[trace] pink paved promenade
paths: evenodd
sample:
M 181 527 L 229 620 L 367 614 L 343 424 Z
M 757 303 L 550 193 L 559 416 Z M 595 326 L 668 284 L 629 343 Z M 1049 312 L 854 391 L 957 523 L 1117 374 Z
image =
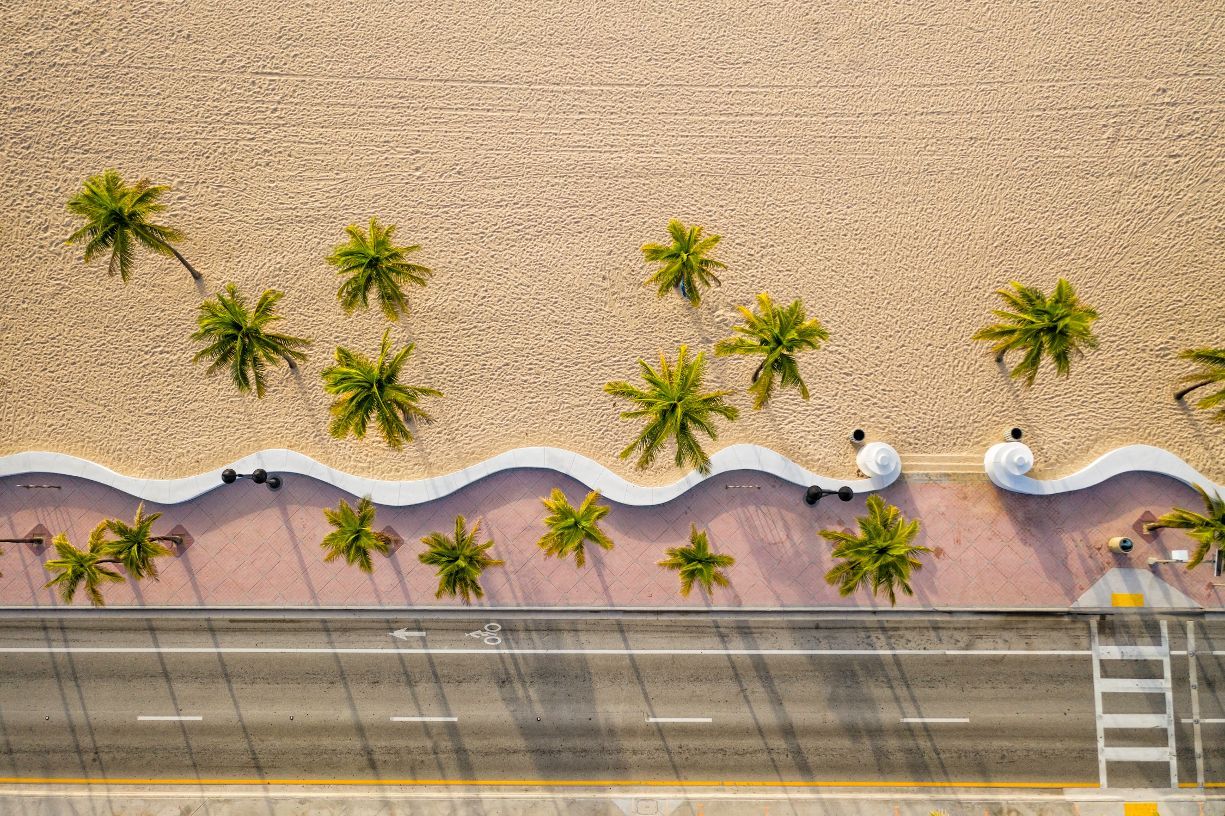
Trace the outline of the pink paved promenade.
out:
M 830 497 L 811 508 L 802 503 L 802 489 L 759 473 L 741 472 L 712 478 L 671 503 L 651 509 L 614 505 L 604 524 L 617 546 L 611 553 L 593 549 L 584 569 L 545 556 L 536 546 L 545 513 L 539 499 L 558 485 L 577 503 L 586 490 L 576 482 L 549 471 L 519 470 L 496 475 L 425 506 L 379 509 L 377 528 L 391 527 L 404 543 L 390 558 L 377 557 L 373 576 L 339 563 L 325 564 L 319 543 L 328 529 L 320 509 L 348 496 L 328 485 L 294 475 L 277 494 L 243 480 L 181 505 L 146 507 L 165 512 L 154 533 L 184 527 L 192 540 L 181 554 L 160 560 L 161 581 L 106 585 L 107 605 L 246 606 L 453 606 L 457 600 L 434 598 L 436 582 L 432 569 L 418 562 L 419 538 L 432 530 L 451 530 L 456 513 L 481 520 L 505 566 L 485 572 L 483 606 L 754 607 L 888 607 L 864 592 L 842 599 L 822 578 L 831 565 L 830 545 L 817 536 L 817 529 L 850 527 L 865 508 L 862 496 L 847 504 Z M 1190 545 L 1181 532 L 1165 531 L 1148 541 L 1134 530 L 1137 520 L 1146 511 L 1159 515 L 1175 505 L 1198 508 L 1199 497 L 1187 487 L 1161 476 L 1127 475 L 1088 490 L 1058 497 L 1030 497 L 1000 491 L 987 482 L 900 481 L 882 494 L 923 525 L 920 542 L 936 550 L 913 580 L 915 597 L 899 599 L 898 607 L 1067 607 L 1111 567 L 1145 567 L 1145 559 Z M 79 479 L 33 475 L 0 479 L 0 535 L 21 538 L 40 525 L 83 546 L 90 530 L 103 516 L 132 517 L 138 501 L 109 488 Z M 676 576 L 655 566 L 666 548 L 686 541 L 691 521 L 708 530 L 714 550 L 736 556 L 729 587 L 709 600 L 696 591 L 688 600 L 679 596 Z M 52 551 L 36 554 L 30 546 L 7 544 L 0 559 L 0 606 L 57 605 L 42 564 Z M 1189 572 L 1178 564 L 1155 567 L 1156 574 L 1206 607 L 1221 607 L 1223 599 L 1207 564 Z M 1111 535 L 1130 535 L 1138 544 L 1130 557 L 1113 555 L 1103 545 Z M 19 483 L 59 484 L 62 490 L 26 490 Z

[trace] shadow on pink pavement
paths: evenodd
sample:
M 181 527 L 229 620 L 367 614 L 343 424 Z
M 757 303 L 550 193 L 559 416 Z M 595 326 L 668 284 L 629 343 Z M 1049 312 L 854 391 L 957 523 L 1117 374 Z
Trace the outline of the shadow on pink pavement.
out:
M 435 599 L 436 574 L 417 560 L 424 534 L 452 528 L 457 513 L 479 521 L 505 566 L 487 570 L 482 580 L 486 595 L 473 606 L 560 607 L 796 608 L 803 607 L 889 608 L 888 601 L 862 592 L 843 598 L 823 578 L 834 562 L 819 529 L 854 529 L 865 504 L 860 495 L 848 504 L 829 498 L 810 508 L 803 501 L 803 489 L 759 472 L 735 472 L 713 477 L 670 503 L 652 507 L 613 506 L 603 525 L 617 546 L 610 552 L 591 547 L 585 568 L 546 555 L 535 545 L 544 531 L 541 498 L 558 486 L 575 502 L 587 492 L 578 482 L 550 471 L 526 469 L 499 473 L 438 500 L 414 507 L 379 507 L 376 528 L 393 527 L 405 542 L 367 575 L 340 562 L 324 563 L 320 542 L 328 529 L 321 510 L 353 496 L 304 476 L 289 476 L 278 493 L 241 481 L 180 505 L 145 507 L 163 513 L 154 533 L 182 526 L 194 541 L 184 553 L 159 561 L 161 580 L 109 585 L 105 590 L 108 606 L 459 606 L 452 598 Z M 1199 498 L 1188 487 L 1160 475 L 1129 474 L 1077 493 L 1040 497 L 1003 492 L 985 481 L 901 481 L 882 492 L 886 499 L 923 524 L 918 542 L 934 550 L 913 578 L 914 597 L 899 596 L 898 608 L 1001 607 L 1067 607 L 1111 567 L 1145 567 L 1147 556 L 1169 557 L 1170 550 L 1192 546 L 1182 532 L 1164 531 L 1147 541 L 1132 530 L 1142 513 L 1162 514 L 1175 505 L 1195 507 Z M 91 529 L 104 517 L 131 518 L 139 502 L 109 487 L 70 477 L 28 474 L 0 480 L 0 537 L 17 537 L 39 524 L 83 546 Z M 713 549 L 736 557 L 728 588 L 681 598 L 677 576 L 656 566 L 666 548 L 686 543 L 691 522 L 708 531 Z M 0 561 L 0 606 L 54 606 L 63 604 L 44 584 L 49 578 L 42 565 L 52 551 L 38 555 L 25 545 L 5 545 Z M 1209 564 L 1190 571 L 1176 564 L 1154 567 L 1165 581 L 1207 607 L 1223 606 Z M 1132 535 L 1137 545 L 1129 557 L 1109 553 L 1105 541 L 1114 535 Z M 57 483 L 61 490 L 25 490 L 17 482 Z

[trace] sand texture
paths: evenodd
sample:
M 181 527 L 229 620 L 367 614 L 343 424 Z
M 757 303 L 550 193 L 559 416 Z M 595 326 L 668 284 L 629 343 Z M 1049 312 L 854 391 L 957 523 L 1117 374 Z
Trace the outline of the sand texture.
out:
M 738 389 L 743 415 L 715 444 L 764 444 L 819 472 L 850 476 L 855 464 L 845 435 L 857 425 L 906 454 L 980 452 L 1010 424 L 1022 425 L 1042 471 L 1067 470 L 1120 443 L 1160 444 L 1218 480 L 1225 478 L 1225 428 L 1171 401 L 1185 347 L 1225 343 L 1222 8 L 1207 2 L 962 4 L 760 3 L 270 2 L 99 3 L 18 0 L 8 7 L 0 48 L 5 119 L 0 160 L 0 453 L 44 448 L 80 455 L 133 475 L 187 476 L 264 447 L 290 447 L 347 471 L 396 479 L 438 474 L 524 444 L 569 447 L 645 484 L 678 478 L 669 460 L 642 474 L 615 456 L 636 431 L 601 384 L 635 375 L 634 359 L 686 344 L 709 349 L 758 290 L 802 299 L 833 335 L 825 349 L 802 358 L 811 401 L 786 392 L 755 414 L 744 391 L 755 360 L 712 360 L 709 385 Z M 322 261 L 349 222 L 393 222 L 436 274 L 392 335 L 418 344 L 409 379 L 446 392 L 416 443 L 396 453 L 377 440 L 331 440 L 319 375 L 337 343 L 373 352 L 386 322 L 377 312 L 344 317 L 335 300 L 336 274 Z M 1047 288 L 1063 274 L 1100 313 L 1101 347 L 1061 382 L 1045 372 L 1032 392 L 1009 382 L 971 333 L 987 320 L 995 289 L 1013 278 Z M 75 225 L 63 206 L 87 175 L 107 167 L 174 186 L 166 221 L 189 234 L 181 249 L 206 278 L 199 288 L 174 261 L 144 254 L 128 287 L 62 243 Z M 199 301 L 232 280 L 245 291 L 284 289 L 282 329 L 316 341 L 298 377 L 279 369 L 264 400 L 238 395 L 225 377 L 206 378 L 189 341 Z M 671 216 L 723 234 L 724 283 L 696 309 L 646 288 L 640 244 L 663 239 Z

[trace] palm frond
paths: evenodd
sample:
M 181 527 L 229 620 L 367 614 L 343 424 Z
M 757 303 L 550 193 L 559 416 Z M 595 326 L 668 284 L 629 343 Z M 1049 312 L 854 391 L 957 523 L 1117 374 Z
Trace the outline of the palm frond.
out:
M 104 565 L 113 561 L 104 557 L 107 545 L 103 537 L 108 524 L 104 521 L 95 527 L 89 537 L 87 550 L 80 550 L 73 546 L 63 533 L 54 537 L 52 543 L 58 557 L 47 561 L 44 567 L 55 575 L 43 588 L 56 588 L 65 603 L 72 603 L 78 589 L 83 585 L 87 596 L 94 606 L 104 606 L 104 599 L 100 590 L 100 584 L 108 582 L 123 582 L 122 576 Z
M 681 292 L 695 308 L 701 303 L 701 288 L 721 284 L 715 270 L 726 268 L 724 264 L 709 257 L 721 238 L 716 235 L 705 236 L 702 226 L 685 227 L 678 219 L 669 221 L 667 229 L 672 240 L 670 244 L 647 244 L 642 247 L 645 260 L 658 265 L 657 269 L 644 283 L 656 286 L 658 296 L 662 298 L 674 290 Z
M 1182 529 L 1197 545 L 1194 553 L 1187 565 L 1188 569 L 1198 566 L 1214 548 L 1219 549 L 1225 546 L 1225 498 L 1219 495 L 1209 493 L 1199 485 L 1192 485 L 1204 502 L 1205 513 L 1201 514 L 1182 508 L 1176 508 L 1145 525 L 1146 532 L 1162 529 Z
M 330 408 L 332 420 L 328 430 L 335 438 L 343 438 L 351 434 L 360 439 L 365 437 L 369 423 L 373 422 L 389 446 L 396 450 L 414 438 L 409 423 L 427 424 L 433 417 L 420 405 L 424 397 L 443 397 L 442 392 L 431 388 L 403 384 L 398 381 L 404 363 L 415 347 L 411 343 L 393 355 L 390 351 L 389 329 L 384 332 L 378 357 L 372 360 L 345 348 L 336 348 L 336 364 L 321 372 L 326 392 L 336 397 Z
M 479 580 L 485 568 L 503 565 L 503 561 L 491 557 L 486 553 L 493 545 L 492 540 L 479 544 L 480 522 L 475 522 L 469 531 L 463 515 L 456 517 L 454 535 L 450 536 L 440 532 L 431 533 L 421 539 L 428 549 L 417 556 L 422 563 L 437 568 L 439 581 L 436 598 L 446 595 L 460 597 L 465 604 L 470 603 L 473 597 L 484 597 L 484 592 Z
M 885 594 L 892 605 L 896 603 L 896 591 L 912 596 L 913 591 L 909 583 L 911 573 L 923 567 L 918 555 L 932 552 L 929 548 L 911 543 L 921 528 L 918 520 L 906 521 L 897 507 L 886 504 L 880 496 L 873 494 L 867 498 L 868 515 L 858 518 L 859 534 L 835 530 L 822 530 L 819 535 L 834 544 L 832 556 L 841 560 L 824 576 L 829 584 L 838 586 L 840 595 L 847 596 L 865 586 L 875 595 Z
M 744 322 L 733 327 L 736 336 L 717 341 L 715 348 L 716 356 L 741 355 L 759 356 L 763 358 L 753 376 L 749 391 L 754 397 L 754 409 L 759 410 L 766 406 L 773 395 L 777 376 L 779 384 L 785 388 L 795 388 L 805 400 L 809 399 L 808 388 L 800 376 L 796 355 L 804 351 L 818 349 L 830 336 L 817 319 L 808 319 L 801 301 L 797 299 L 785 307 L 776 306 L 767 292 L 757 295 L 757 308 L 755 312 L 743 306 L 738 307 Z
M 991 351 L 1000 358 L 1013 351 L 1024 352 L 1022 359 L 1010 371 L 1010 377 L 1023 380 L 1028 388 L 1034 384 L 1043 361 L 1049 359 L 1060 378 L 1070 374 L 1073 359 L 1099 346 L 1091 326 L 1100 317 L 1096 310 L 1080 302 L 1067 279 L 1060 278 L 1050 298 L 1039 290 L 1014 281 L 1009 289 L 999 289 L 996 293 L 1009 309 L 993 311 L 999 322 L 984 327 L 971 336 L 974 341 L 991 343 Z
M 600 496 L 598 491 L 591 491 L 577 508 L 570 504 L 563 491 L 555 487 L 549 497 L 541 500 L 550 514 L 544 519 L 548 532 L 539 540 L 538 545 L 548 557 L 556 556 L 562 558 L 574 555 L 576 567 L 582 567 L 586 564 L 585 545 L 588 540 L 606 550 L 613 549 L 613 541 L 599 528 L 599 521 L 608 513 L 610 508 L 596 504 Z
M 155 558 L 171 555 L 172 551 L 152 537 L 152 525 L 163 514 L 155 513 L 144 515 L 143 502 L 138 505 L 134 521 L 130 524 L 118 519 L 106 519 L 102 527 L 114 537 L 104 542 L 101 548 L 102 552 L 122 564 L 130 576 L 136 579 L 150 578 L 155 580 L 159 578 Z
M 621 414 L 622 419 L 647 419 L 643 429 L 634 440 L 619 453 L 620 458 L 625 459 L 637 454 L 636 467 L 643 470 L 653 464 L 669 439 L 676 445 L 675 461 L 678 467 L 696 467 L 703 475 L 710 472 L 710 460 L 696 438 L 695 430 L 714 440 L 718 437 L 711 418 L 720 416 L 730 421 L 738 418 L 738 409 L 723 400 L 732 393 L 725 391 L 703 393 L 701 389 L 705 362 L 704 354 L 700 353 L 693 360 L 688 359 L 688 346 L 680 346 L 675 366 L 661 352 L 659 369 L 654 369 L 644 360 L 637 361 L 647 388 L 640 388 L 623 381 L 608 382 L 604 387 L 605 393 L 630 401 L 636 407 Z
M 408 302 L 404 292 L 404 285 L 425 286 L 433 272 L 428 268 L 408 261 L 406 256 L 421 249 L 418 245 L 406 246 L 396 245 L 393 240 L 396 228 L 393 224 L 385 227 L 375 218 L 371 218 L 367 232 L 355 225 L 346 226 L 347 242 L 336 246 L 327 260 L 344 278 L 336 295 L 346 313 L 368 308 L 372 293 L 377 300 L 379 307 L 389 320 L 396 320 L 408 311 Z
M 1211 420 L 1225 423 L 1225 347 L 1216 348 L 1204 347 L 1184 350 L 1179 354 L 1180 358 L 1196 365 L 1197 369 L 1180 378 L 1181 383 L 1192 384 L 1190 388 L 1183 389 L 1175 397 L 1180 398 L 1197 389 L 1212 386 L 1211 390 L 1194 403 L 1196 408 L 1212 411 Z
M 84 258 L 86 262 L 109 250 L 108 274 L 118 274 L 124 283 L 128 282 L 134 269 L 135 248 L 138 244 L 156 253 L 181 259 L 171 245 L 184 239 L 183 233 L 170 227 L 154 223 L 152 218 L 166 209 L 160 198 L 170 188 L 143 180 L 128 186 L 116 171 L 109 169 L 86 179 L 80 192 L 66 203 L 68 211 L 83 220 L 83 224 L 70 235 L 66 242 L 70 244 L 84 244 Z M 195 278 L 196 273 L 184 262 Z
M 339 558 L 367 573 L 373 572 L 372 552 L 387 556 L 390 551 L 391 539 L 386 535 L 373 529 L 376 509 L 369 496 L 360 498 L 356 509 L 343 499 L 335 509 L 327 508 L 323 510 L 326 519 L 335 529 L 324 536 L 321 545 L 326 552 L 324 560 L 329 563 Z
M 262 293 L 254 309 L 249 309 L 245 300 L 233 283 L 228 283 L 223 291 L 200 304 L 196 330 L 190 339 L 204 345 L 193 358 L 194 362 L 209 361 L 208 374 L 227 369 L 237 389 L 244 394 L 254 389 L 257 398 L 262 398 L 266 390 L 266 370 L 268 365 L 277 365 L 283 362 L 291 366 L 306 359 L 304 351 L 311 343 L 308 339 L 273 332 L 268 327 L 283 318 L 276 312 L 276 305 L 284 295 L 278 290 L 267 290 Z
M 695 525 L 691 524 L 690 543 L 687 547 L 668 548 L 665 552 L 666 558 L 658 562 L 658 566 L 678 572 L 680 583 L 680 594 L 685 597 L 689 595 L 695 582 L 710 596 L 715 585 L 726 587 L 730 584 L 724 570 L 734 565 L 735 560 L 732 556 L 713 553 L 710 549 L 708 534 L 704 531 L 698 531 Z

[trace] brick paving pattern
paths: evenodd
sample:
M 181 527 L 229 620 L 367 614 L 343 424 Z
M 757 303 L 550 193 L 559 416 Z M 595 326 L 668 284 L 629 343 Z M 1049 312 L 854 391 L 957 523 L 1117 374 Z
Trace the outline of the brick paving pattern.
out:
M 556 485 L 577 504 L 587 490 L 579 483 L 548 470 L 517 470 L 496 475 L 423 506 L 378 509 L 377 529 L 390 527 L 404 544 L 387 559 L 377 555 L 373 576 L 339 562 L 324 563 L 320 541 L 329 529 L 320 510 L 352 496 L 310 478 L 290 475 L 278 493 L 242 480 L 184 504 L 145 507 L 165 513 L 153 529 L 159 535 L 181 526 L 192 539 L 182 553 L 159 560 L 160 581 L 105 585 L 108 606 L 459 606 L 453 598 L 436 599 L 434 570 L 417 562 L 421 537 L 434 530 L 451 531 L 456 514 L 479 520 L 506 566 L 485 571 L 481 606 L 568 607 L 888 607 L 864 591 L 843 599 L 822 577 L 832 565 L 831 546 L 816 534 L 821 528 L 852 528 L 864 509 L 863 496 L 845 504 L 830 496 L 812 508 L 802 502 L 803 489 L 757 472 L 737 472 L 711 478 L 671 503 L 647 509 L 614 504 L 603 525 L 617 546 L 609 552 L 590 546 L 586 568 L 545 556 L 537 546 L 546 513 L 540 501 Z M 1147 556 L 1168 557 L 1170 550 L 1192 546 L 1178 530 L 1143 537 L 1136 523 L 1143 513 L 1162 514 L 1174 506 L 1199 508 L 1199 497 L 1187 487 L 1162 476 L 1129 474 L 1084 491 L 1052 497 L 1032 497 L 1001 491 L 985 481 L 900 480 L 881 494 L 923 525 L 918 542 L 936 550 L 913 580 L 914 598 L 899 597 L 898 607 L 1067 607 L 1111 567 L 1145 567 Z M 0 537 L 23 537 L 40 526 L 83 546 L 91 529 L 104 517 L 132 518 L 138 501 L 109 487 L 70 477 L 29 474 L 0 480 Z M 686 542 L 691 521 L 708 530 L 713 548 L 738 559 L 730 571 L 731 586 L 708 598 L 696 590 L 688 600 L 679 595 L 676 575 L 655 566 L 665 548 Z M 53 606 L 62 603 L 43 584 L 50 578 L 41 565 L 54 551 L 36 552 L 28 545 L 4 544 L 0 564 L 0 606 Z M 1183 565 L 1155 566 L 1156 574 L 1206 607 L 1221 607 L 1223 599 L 1207 564 L 1188 572 Z M 1104 544 L 1113 535 L 1129 535 L 1138 545 L 1130 556 L 1111 554 Z M 22 489 L 17 484 L 58 484 L 61 490 Z

